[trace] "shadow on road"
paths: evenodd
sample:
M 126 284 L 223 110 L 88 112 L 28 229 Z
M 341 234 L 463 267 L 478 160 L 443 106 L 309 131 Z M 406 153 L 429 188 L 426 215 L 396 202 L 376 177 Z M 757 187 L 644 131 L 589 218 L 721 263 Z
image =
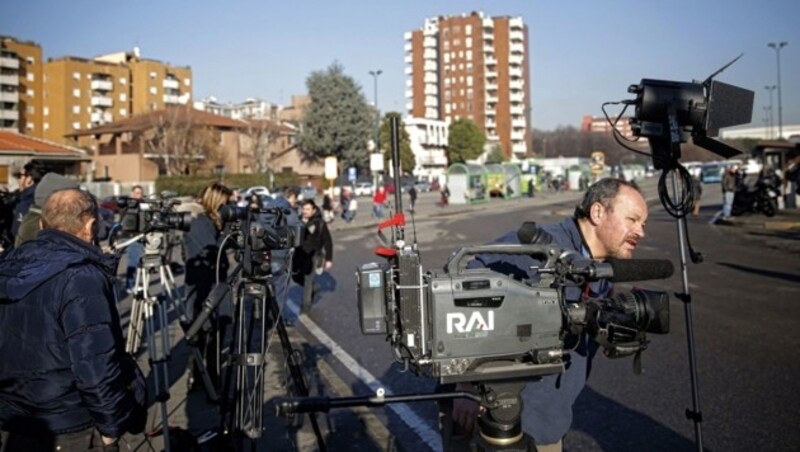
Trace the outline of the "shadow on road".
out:
M 718 264 L 732 269 L 776 279 L 792 282 L 800 282 L 800 276 L 796 273 L 789 273 L 773 271 L 764 269 L 746 266 L 733 263 L 726 263 L 722 262 Z

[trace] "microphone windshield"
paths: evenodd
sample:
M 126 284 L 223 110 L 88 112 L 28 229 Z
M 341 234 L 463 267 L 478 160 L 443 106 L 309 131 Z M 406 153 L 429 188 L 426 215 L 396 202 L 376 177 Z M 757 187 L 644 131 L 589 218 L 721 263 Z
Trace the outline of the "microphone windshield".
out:
M 671 261 L 659 259 L 626 259 L 624 260 L 610 260 L 606 262 L 611 266 L 613 275 L 610 279 L 615 282 L 631 282 L 658 279 L 665 279 L 671 277 L 674 272 L 674 267 Z

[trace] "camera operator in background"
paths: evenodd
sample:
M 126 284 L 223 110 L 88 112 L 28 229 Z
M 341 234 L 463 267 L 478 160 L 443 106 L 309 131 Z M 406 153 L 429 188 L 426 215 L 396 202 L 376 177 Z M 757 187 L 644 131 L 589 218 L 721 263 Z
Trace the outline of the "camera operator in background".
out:
M 45 169 L 39 162 L 31 161 L 23 166 L 23 169 L 15 175 L 19 181 L 20 194 L 14 210 L 13 222 L 11 228 L 11 234 L 15 239 L 17 235 L 24 216 L 35 202 L 35 188 L 45 174 Z
M 192 319 L 202 308 L 202 303 L 208 296 L 217 282 L 224 282 L 227 277 L 229 269 L 228 257 L 224 252 L 220 252 L 223 224 L 218 212 L 220 207 L 235 200 L 233 190 L 220 183 L 215 183 L 203 189 L 200 198 L 200 203 L 204 211 L 193 219 L 188 230 L 184 235 L 185 277 L 185 306 Z M 224 322 L 219 319 L 212 323 L 212 330 L 198 335 L 198 344 L 204 355 L 213 380 L 217 380 L 216 365 L 217 352 L 214 340 L 209 340 L 209 335 L 224 327 Z M 189 380 L 190 384 L 199 383 L 200 379 L 194 379 L 194 362 L 191 356 L 189 362 L 190 375 Z M 219 315 L 230 314 L 230 306 L 219 311 Z
M 17 234 L 15 238 L 15 247 L 19 247 L 22 243 L 36 239 L 37 234 L 41 229 L 41 216 L 42 208 L 48 196 L 56 191 L 64 189 L 78 189 L 79 185 L 76 181 L 67 178 L 56 173 L 47 173 L 35 187 L 34 194 L 34 203 L 23 217 Z
M 135 279 L 137 271 L 137 266 L 144 252 L 144 245 L 138 241 L 127 246 L 126 251 L 127 258 L 125 278 L 125 289 L 128 294 L 132 293 L 135 282 Z M 139 200 L 143 199 L 144 193 L 143 187 L 139 185 L 134 185 L 131 190 L 130 199 Z M 122 214 L 123 218 L 125 214 L 124 211 Z
M 540 228 L 549 234 L 555 243 L 566 251 L 571 250 L 581 253 L 585 257 L 600 261 L 611 258 L 629 260 L 642 237 L 649 212 L 644 197 L 636 185 L 622 180 L 606 178 L 589 187 L 573 216 L 555 224 L 544 225 Z M 541 380 L 527 384 L 521 395 L 524 405 L 521 419 L 523 431 L 533 437 L 539 451 L 551 452 L 562 450 L 562 440 L 572 424 L 572 406 L 585 385 L 590 369 L 590 362 L 599 345 L 584 334 L 577 337 L 567 338 L 565 348 L 572 350 L 567 358 L 565 370 L 562 374 L 545 376 Z M 524 280 L 536 279 L 531 268 L 542 264 L 530 256 L 514 255 L 479 255 L 469 265 L 473 267 L 483 267 Z M 582 286 L 566 286 L 565 297 L 568 302 L 580 302 L 589 298 L 607 298 L 613 289 L 610 281 L 602 279 Z M 453 421 L 469 434 L 475 429 L 478 405 L 470 400 L 458 399 L 453 402 Z M 515 230 L 499 238 L 495 243 L 521 243 Z M 459 388 L 465 390 L 472 389 L 468 385 Z
M 0 264 L 0 408 L 0 426 L 4 451 L 99 450 L 117 450 L 117 441 L 125 432 L 138 433 L 143 430 L 146 418 L 146 388 L 143 376 L 135 361 L 124 350 L 124 343 L 113 287 L 114 261 L 92 244 L 99 219 L 97 203 L 91 194 L 77 189 L 67 189 L 53 192 L 44 203 L 41 214 L 43 229 L 36 238 L 11 251 Z
M 308 313 L 312 305 L 314 294 L 314 279 L 315 275 L 331 269 L 333 265 L 332 261 L 333 247 L 331 235 L 323 218 L 313 199 L 309 199 L 301 201 L 301 218 L 306 227 L 302 245 L 296 249 L 293 261 L 293 280 L 298 284 L 303 286 L 303 296 L 300 307 L 300 313 Z

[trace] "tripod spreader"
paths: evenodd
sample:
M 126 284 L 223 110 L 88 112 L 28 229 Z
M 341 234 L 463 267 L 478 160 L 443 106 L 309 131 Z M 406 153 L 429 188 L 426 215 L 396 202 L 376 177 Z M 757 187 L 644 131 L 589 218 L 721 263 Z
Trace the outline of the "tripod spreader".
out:
M 385 395 L 383 388 L 379 388 L 374 396 L 344 397 L 339 398 L 325 397 L 310 397 L 276 398 L 271 402 L 275 405 L 277 415 L 288 417 L 298 413 L 327 412 L 331 409 L 361 406 L 370 407 L 383 406 L 387 404 L 411 402 L 436 401 L 463 398 L 472 400 L 478 403 L 482 403 L 481 397 L 475 394 L 467 392 L 438 393 L 430 394 L 419 394 Z

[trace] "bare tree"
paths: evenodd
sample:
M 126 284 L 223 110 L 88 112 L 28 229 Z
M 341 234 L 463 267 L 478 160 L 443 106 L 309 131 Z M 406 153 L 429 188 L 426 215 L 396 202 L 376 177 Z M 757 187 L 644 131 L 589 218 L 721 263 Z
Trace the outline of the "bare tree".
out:
M 213 159 L 219 160 L 221 156 L 218 133 L 210 127 L 197 124 L 188 108 L 184 107 L 171 107 L 164 110 L 152 113 L 151 117 L 150 126 L 144 133 L 143 139 L 148 152 L 158 158 L 160 165 L 168 176 L 177 174 L 196 173 L 198 168 L 206 161 Z
M 258 173 L 263 173 L 271 171 L 270 160 L 278 145 L 278 140 L 280 137 L 280 125 L 274 122 L 263 119 L 255 119 L 247 121 L 247 127 L 242 131 L 245 138 L 242 148 L 243 152 L 251 162 L 251 167 Z

